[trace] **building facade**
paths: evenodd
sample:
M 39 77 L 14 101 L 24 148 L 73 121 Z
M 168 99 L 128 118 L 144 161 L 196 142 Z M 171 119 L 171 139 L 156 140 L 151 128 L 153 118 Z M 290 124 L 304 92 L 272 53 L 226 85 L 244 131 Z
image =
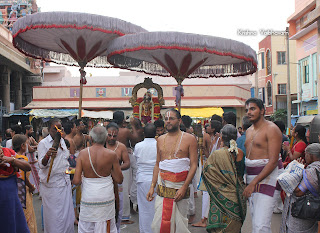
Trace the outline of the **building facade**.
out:
M 287 44 L 285 35 L 269 35 L 259 42 L 258 61 L 258 68 L 256 81 L 257 89 L 257 97 L 264 101 L 266 108 L 266 116 L 270 116 L 279 109 L 287 109 Z M 291 63 L 296 60 L 295 47 L 295 41 L 289 41 L 290 83 L 290 91 L 291 101 L 297 100 L 297 65 Z M 297 105 L 292 103 L 291 110 L 292 114 L 296 116 L 297 110 Z
M 307 25 L 309 16 L 313 13 L 316 7 L 316 1 L 306 0 L 295 0 L 295 11 L 288 19 L 290 40 L 296 41 L 296 58 L 295 63 L 298 67 L 297 76 L 297 81 L 298 97 L 296 102 L 298 105 L 298 111 L 299 115 L 309 115 L 318 114 L 318 70 L 317 66 L 318 62 L 317 50 L 318 30 L 317 21 Z
M 23 17 L 24 15 L 33 13 L 37 11 L 36 1 L 8 1 L 0 1 L 0 89 L 1 93 L 0 98 L 0 125 L 2 125 L 2 118 L 3 114 L 11 111 L 20 109 L 32 101 L 32 88 L 36 85 L 41 85 L 42 79 L 42 63 L 38 60 L 27 57 L 18 51 L 12 44 L 12 38 L 11 29 L 13 24 L 19 17 Z
M 158 84 L 162 87 L 165 104 L 162 109 L 176 107 L 174 89 L 177 85 L 175 79 L 170 77 L 148 76 L 142 73 L 130 72 L 120 72 L 119 76 L 91 77 L 87 77 L 88 82 L 83 89 L 83 109 L 100 111 L 103 110 L 115 110 L 119 109 L 132 111 L 132 107 L 129 100 L 132 95 L 132 90 L 135 85 L 143 82 L 146 77 L 150 77 L 154 83 Z M 250 90 L 251 84 L 247 77 L 230 77 L 232 78 L 192 79 L 187 79 L 183 81 L 184 93 L 181 103 L 182 107 L 192 109 L 196 111 L 201 108 L 208 108 L 221 107 L 226 111 L 232 111 L 236 113 L 239 125 L 242 117 L 245 113 L 244 106 L 244 101 L 250 97 Z M 79 77 L 72 77 L 65 67 L 57 66 L 48 66 L 44 68 L 44 81 L 42 86 L 33 87 L 33 101 L 24 108 L 27 109 L 74 109 L 78 108 L 79 95 L 80 91 L 79 86 Z M 138 92 L 138 97 L 142 97 L 147 90 L 140 89 Z

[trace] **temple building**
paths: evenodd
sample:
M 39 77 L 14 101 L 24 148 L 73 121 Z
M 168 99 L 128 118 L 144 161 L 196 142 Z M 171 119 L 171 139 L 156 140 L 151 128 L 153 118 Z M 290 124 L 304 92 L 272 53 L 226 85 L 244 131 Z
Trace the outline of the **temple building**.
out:
M 132 95 L 132 91 L 135 85 L 139 83 L 143 83 L 145 78 L 149 77 L 155 83 L 160 85 L 163 91 L 164 104 L 161 112 L 168 108 L 176 107 L 175 100 L 175 93 L 176 81 L 170 77 L 163 77 L 146 75 L 142 73 L 121 71 L 118 76 L 111 76 L 99 77 L 87 75 L 87 79 L 88 83 L 83 87 L 83 101 L 82 106 L 84 110 L 103 111 L 125 110 L 126 115 L 132 115 L 133 109 L 129 101 Z M 250 91 L 251 83 L 247 77 L 229 77 L 231 78 L 185 79 L 183 83 L 184 91 L 184 95 L 181 102 L 182 108 L 182 112 L 187 111 L 188 115 L 195 117 L 200 117 L 199 112 L 215 113 L 216 108 L 222 108 L 224 112 L 229 111 L 235 112 L 238 118 L 238 124 L 240 124 L 240 120 L 245 113 L 244 106 L 245 100 L 250 97 Z M 42 86 L 35 86 L 33 89 L 33 101 L 23 108 L 25 109 L 77 109 L 79 98 L 79 77 L 72 77 L 65 66 L 46 66 L 43 71 L 44 75 Z M 143 97 L 147 89 L 140 89 L 138 93 L 138 97 Z M 155 98 L 158 94 L 154 88 L 149 89 Z
M 42 63 L 38 60 L 27 57 L 18 51 L 12 44 L 12 38 L 11 29 L 14 22 L 20 17 L 37 12 L 37 8 L 36 1 L 12 1 L 6 0 L 0 2 L 0 84 L 1 82 L 0 89 L 1 93 L 0 98 L 0 125 L 2 125 L 2 115 L 11 111 L 20 109 L 28 104 L 32 99 L 32 90 L 33 86 L 41 85 L 42 79 Z

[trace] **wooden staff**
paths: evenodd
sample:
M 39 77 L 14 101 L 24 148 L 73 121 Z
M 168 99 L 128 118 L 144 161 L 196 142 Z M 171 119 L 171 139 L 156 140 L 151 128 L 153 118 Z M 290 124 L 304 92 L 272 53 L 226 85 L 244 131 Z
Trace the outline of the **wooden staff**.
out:
M 202 150 L 203 144 L 203 136 L 201 124 L 196 124 L 198 125 L 194 125 L 194 132 L 197 137 L 198 141 L 199 150 L 199 154 L 202 167 L 204 163 L 203 156 L 203 148 Z
M 56 136 L 55 134 L 54 141 L 52 147 L 56 149 L 57 150 L 58 150 L 60 143 L 60 141 L 62 132 L 55 124 L 55 127 L 57 131 Z M 51 157 L 50 167 L 49 170 L 47 179 L 47 183 L 49 182 L 50 176 L 52 170 L 53 164 L 55 158 L 53 158 Z

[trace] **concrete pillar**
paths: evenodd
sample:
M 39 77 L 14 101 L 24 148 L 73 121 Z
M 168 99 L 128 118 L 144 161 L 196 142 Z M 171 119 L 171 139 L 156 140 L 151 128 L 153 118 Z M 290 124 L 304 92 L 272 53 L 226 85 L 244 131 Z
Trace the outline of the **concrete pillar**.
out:
M 18 109 L 22 108 L 22 73 L 16 71 L 14 80 L 15 96 L 15 110 L 20 110 Z
M 11 71 L 9 67 L 5 66 L 0 66 L 0 76 L 2 87 L 2 103 L 3 107 L 5 107 L 7 112 L 11 111 L 10 110 L 10 79 Z

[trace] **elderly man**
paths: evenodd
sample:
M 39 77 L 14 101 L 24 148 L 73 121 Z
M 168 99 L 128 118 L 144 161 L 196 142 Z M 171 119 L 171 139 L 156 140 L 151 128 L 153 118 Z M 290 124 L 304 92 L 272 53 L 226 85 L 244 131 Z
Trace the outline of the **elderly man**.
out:
M 144 127 L 144 131 L 145 139 L 137 144 L 136 143 L 134 154 L 136 158 L 137 164 L 137 198 L 139 209 L 139 225 L 140 233 L 152 233 L 151 225 L 154 215 L 154 201 L 149 202 L 146 200 L 146 196 L 149 190 L 151 184 L 153 173 L 153 169 L 156 163 L 157 153 L 157 142 L 155 138 L 156 134 L 156 127 L 153 123 L 149 123 Z
M 190 232 L 188 229 L 188 218 L 187 218 L 190 190 L 189 186 L 197 169 L 197 143 L 196 139 L 193 135 L 180 131 L 179 127 L 181 123 L 181 115 L 176 109 L 169 109 L 165 115 L 165 125 L 168 132 L 157 139 L 157 160 L 154 168 L 152 181 L 150 189 L 147 195 L 147 199 L 151 201 L 153 200 L 154 188 L 158 182 L 157 194 L 155 202 L 155 214 L 152 225 L 152 229 L 154 233 L 163 232 Z
M 51 233 L 74 233 L 74 219 L 75 219 L 72 200 L 70 176 L 66 174 L 66 171 L 69 166 L 68 158 L 69 156 L 69 152 L 62 137 L 60 140 L 60 144 L 56 150 L 53 146 L 54 138 L 58 132 L 57 131 L 62 129 L 61 122 L 59 119 L 50 119 L 48 127 L 49 131 L 49 135 L 39 142 L 38 149 L 40 172 L 39 170 L 40 184 L 40 192 L 42 196 L 44 228 L 44 232 Z M 50 168 L 51 159 L 54 159 L 49 181 L 47 183 L 47 179 Z
M 93 142 L 92 146 L 82 150 L 79 155 L 76 168 L 76 172 L 74 177 L 73 184 L 79 184 L 82 180 L 82 192 L 78 232 L 81 233 L 116 233 L 117 231 L 115 223 L 115 204 L 114 185 L 113 181 L 117 183 L 122 183 L 123 179 L 118 159 L 115 152 L 104 148 L 107 136 L 107 132 L 105 128 L 101 126 L 96 126 L 89 132 Z

